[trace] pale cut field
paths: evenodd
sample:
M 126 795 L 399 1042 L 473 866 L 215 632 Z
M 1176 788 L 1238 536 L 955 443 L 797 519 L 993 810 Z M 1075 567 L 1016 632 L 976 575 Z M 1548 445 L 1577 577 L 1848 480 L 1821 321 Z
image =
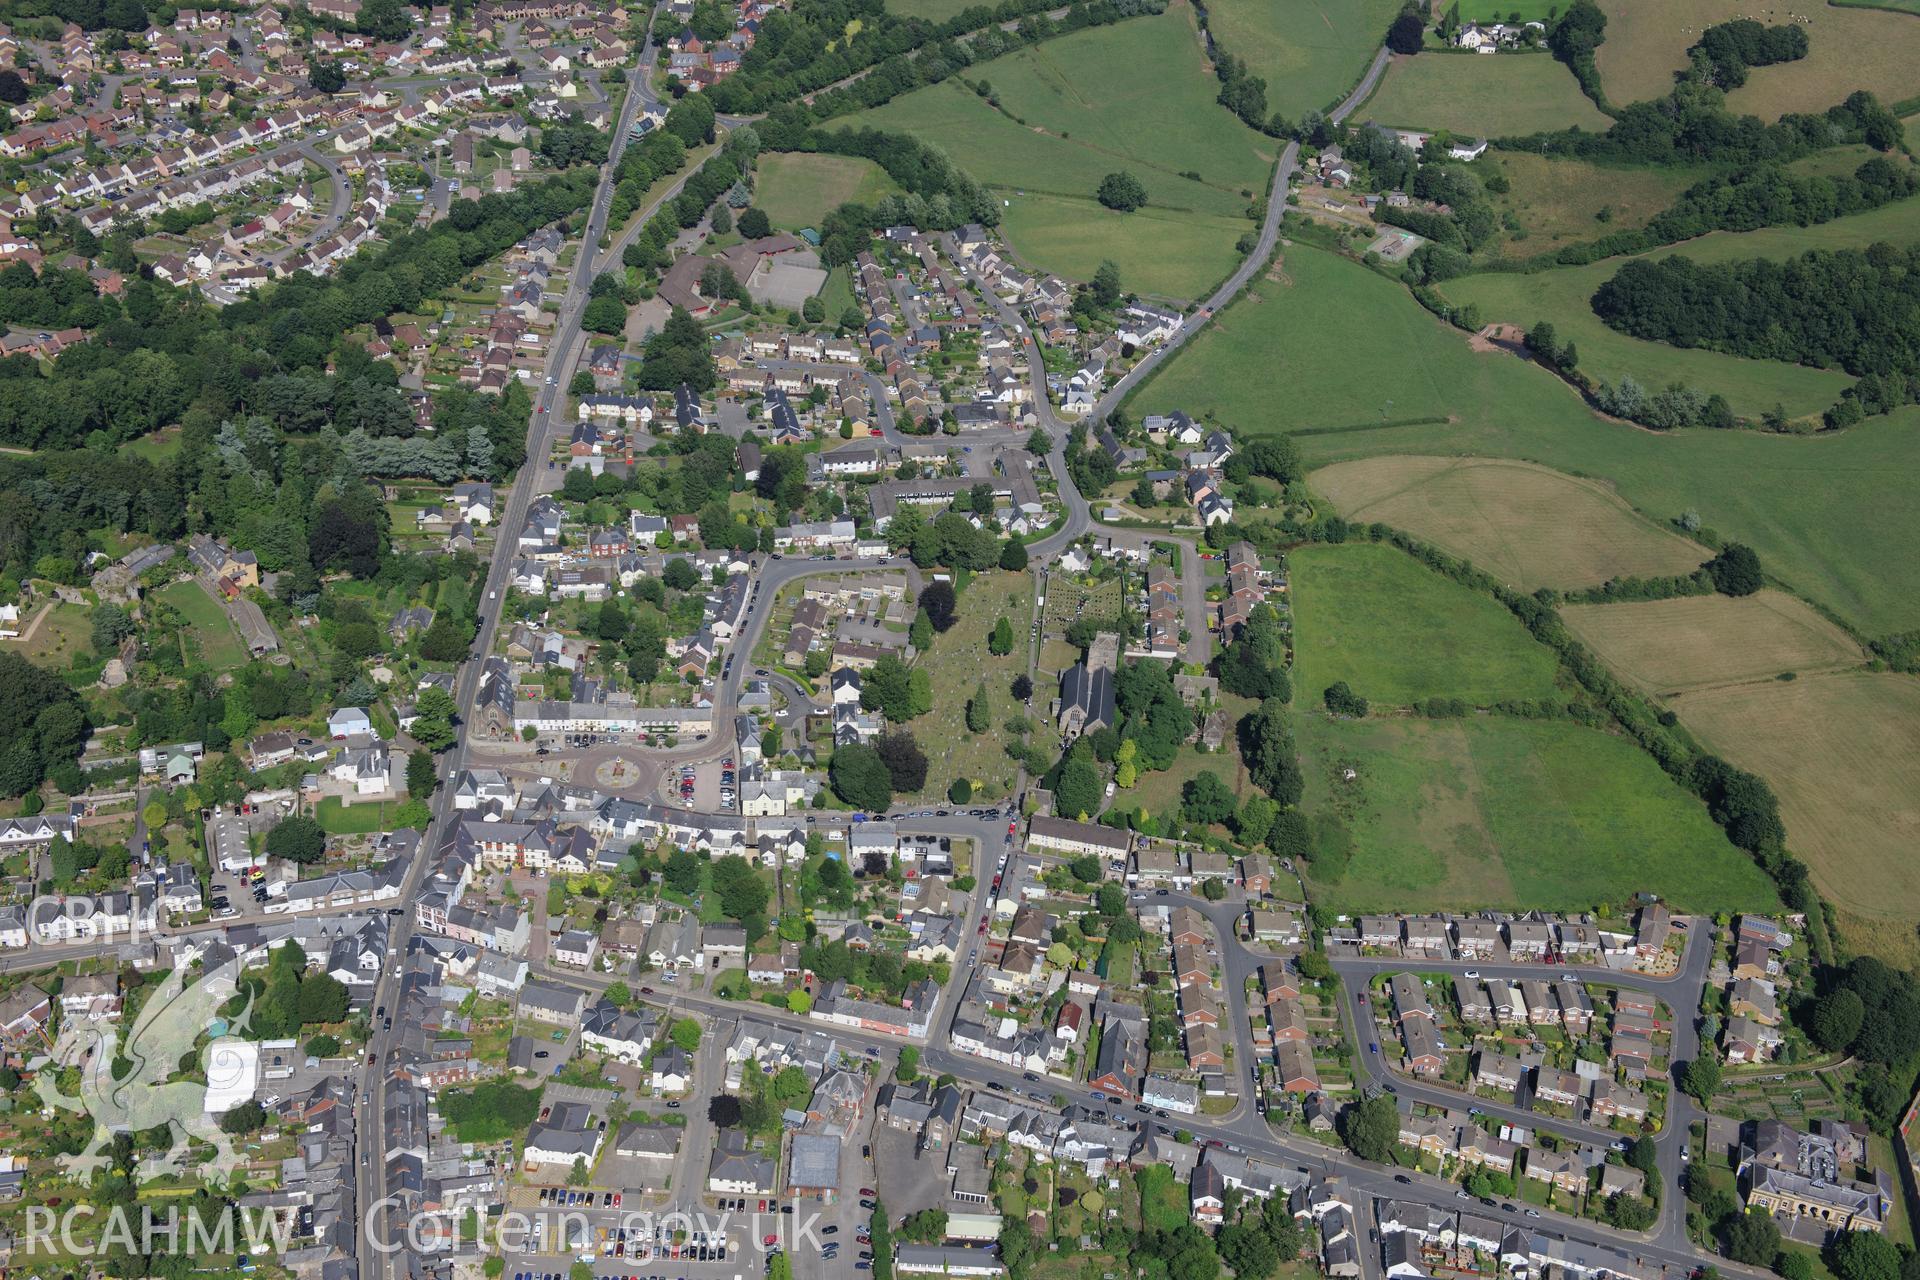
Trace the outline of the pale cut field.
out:
M 1759 7 L 1736 0 L 1599 0 L 1609 20 L 1596 60 L 1608 98 L 1618 105 L 1664 96 L 1674 86 L 1674 74 L 1687 66 L 1687 51 L 1705 27 L 1746 15 L 1772 25 L 1801 19 L 1810 41 L 1808 56 L 1796 62 L 1753 69 L 1746 84 L 1726 96 L 1730 110 L 1771 120 L 1790 112 L 1821 113 L 1858 89 L 1868 89 L 1889 105 L 1920 94 L 1920 17 L 1881 10 L 1806 3 Z
M 1787 671 L 1802 676 L 1859 665 L 1866 656 L 1847 634 L 1796 597 L 1771 589 L 1740 598 L 1712 595 L 1663 600 L 1570 605 L 1560 611 L 1568 626 L 1612 668 L 1646 692 L 1667 696 L 1737 683 L 1773 680 Z
M 1901 956 L 1911 953 L 1915 919 L 1920 917 L 1920 877 L 1913 872 L 1913 850 L 1920 845 L 1920 679 L 1891 673 L 1849 672 L 1787 682 L 1763 682 L 1686 694 L 1674 706 L 1683 723 L 1728 760 L 1765 778 L 1779 797 L 1790 849 L 1807 862 L 1819 891 L 1841 910 L 1843 919 L 1858 919 L 1873 926 L 1847 937 L 1880 953 Z
M 1701 547 L 1644 519 L 1603 484 L 1527 463 L 1494 459 L 1415 456 L 1385 456 L 1331 465 L 1312 473 L 1311 482 L 1351 522 L 1383 522 L 1424 539 L 1521 590 L 1589 587 L 1620 576 L 1661 576 L 1691 572 L 1709 556 Z

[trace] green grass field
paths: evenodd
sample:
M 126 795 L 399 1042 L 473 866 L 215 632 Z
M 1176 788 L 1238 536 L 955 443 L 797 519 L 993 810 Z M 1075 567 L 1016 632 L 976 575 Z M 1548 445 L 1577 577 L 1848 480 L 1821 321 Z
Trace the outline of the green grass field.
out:
M 1695 430 L 1658 434 L 1603 421 L 1552 375 L 1511 356 L 1472 353 L 1464 336 L 1428 315 L 1395 283 L 1330 253 L 1297 245 L 1287 249 L 1278 279 L 1264 278 L 1128 404 L 1133 415 L 1181 408 L 1249 433 L 1295 432 L 1311 466 L 1380 455 L 1471 455 L 1515 458 L 1608 482 L 1624 500 L 1658 524 L 1693 508 L 1711 528 L 1755 547 L 1770 573 L 1874 635 L 1920 626 L 1920 495 L 1902 478 L 1920 470 L 1920 408 L 1910 408 L 1831 437 L 1809 438 Z M 1302 387 L 1301 394 L 1272 395 L 1273 387 Z M 1836 235 L 1833 224 L 1806 233 Z
M 1562 616 L 1571 631 L 1629 682 L 1658 697 L 1697 689 L 1772 680 L 1789 671 L 1797 677 L 1860 665 L 1866 657 L 1857 642 L 1798 598 L 1769 588 L 1741 598 L 1712 595 L 1663 600 L 1563 606 Z
M 943 22 L 955 16 L 979 0 L 890 0 L 886 7 L 888 11 L 906 16 L 922 18 L 932 22 Z
M 1732 0 L 1601 0 L 1609 21 L 1596 61 L 1610 100 L 1620 104 L 1661 96 L 1672 87 L 1674 74 L 1687 66 L 1687 50 L 1705 27 L 1747 15 L 1770 23 L 1799 22 L 1809 37 L 1809 55 L 1800 61 L 1753 69 L 1745 85 L 1727 95 L 1728 109 L 1772 119 L 1788 112 L 1820 113 L 1858 89 L 1870 90 L 1888 104 L 1920 94 L 1920 25 L 1911 14 L 1836 5 L 1787 6 L 1761 11 Z
M 1638 891 L 1657 892 L 1680 907 L 1705 910 L 1768 909 L 1778 905 L 1769 883 L 1746 855 L 1728 843 L 1697 800 L 1679 790 L 1642 751 L 1626 740 L 1567 723 L 1491 719 L 1439 722 L 1404 719 L 1336 722 L 1311 714 L 1299 726 L 1309 811 L 1343 813 L 1355 840 L 1352 862 L 1338 882 L 1317 885 L 1316 900 L 1340 911 L 1391 909 L 1416 901 L 1425 909 L 1505 908 L 1580 909 L 1623 901 Z
M 1604 130 L 1610 122 L 1582 93 L 1569 69 L 1547 54 L 1480 55 L 1436 52 L 1395 61 L 1359 115 L 1386 125 L 1450 131 L 1469 136 L 1502 136 L 1578 126 L 1593 131 Z
M 1324 689 L 1340 679 L 1381 707 L 1399 707 L 1430 696 L 1458 697 L 1480 707 L 1506 700 L 1552 696 L 1558 660 L 1498 602 L 1440 576 L 1400 550 L 1380 543 L 1306 547 L 1290 555 L 1290 592 L 1295 618 L 1295 678 L 1302 706 L 1315 706 Z
M 1591 311 L 1590 296 L 1628 259 L 1618 258 L 1579 267 L 1563 267 L 1526 275 L 1492 272 L 1447 281 L 1440 289 L 1451 301 L 1478 305 L 1483 320 L 1529 325 L 1538 319 L 1551 319 L 1558 333 L 1576 342 L 1583 371 L 1607 381 L 1629 373 L 1645 385 L 1661 386 L 1676 380 L 1726 396 L 1736 412 L 1756 416 L 1778 402 L 1793 416 L 1824 410 L 1852 380 L 1844 373 L 1776 362 L 1748 359 L 1705 350 L 1678 348 L 1624 336 L 1602 324 Z M 1744 233 L 1717 233 L 1648 253 L 1649 259 L 1683 255 L 1702 263 L 1757 257 L 1784 259 L 1814 249 L 1859 248 L 1880 241 L 1910 243 L 1920 239 L 1920 213 L 1912 202 L 1901 202 L 1811 228 L 1787 227 Z
M 174 583 L 162 589 L 158 596 L 185 618 L 190 629 L 189 643 L 195 651 L 194 656 L 216 670 L 232 669 L 245 664 L 250 656 L 222 608 L 195 579 Z
M 803 153 L 770 153 L 759 159 L 755 201 L 778 229 L 792 230 L 816 226 L 834 207 L 847 202 L 871 203 L 900 189 L 877 164 L 863 158 Z
M 1224 51 L 1244 60 L 1252 73 L 1266 79 L 1268 107 L 1290 117 L 1328 110 L 1356 86 L 1400 7 L 1389 0 L 1215 0 L 1207 5 L 1211 28 Z
M 386 802 L 362 802 L 350 805 L 344 804 L 338 796 L 328 796 L 321 799 L 315 810 L 315 819 L 327 833 L 337 835 L 362 834 L 389 830 L 389 814 L 400 806 Z
M 1112 260 L 1120 270 L 1124 290 L 1184 301 L 1201 295 L 1231 273 L 1240 260 L 1235 244 L 1253 225 L 1244 218 L 1147 208 L 1128 214 L 1115 213 L 1092 200 L 1031 193 L 1006 197 L 1010 202 L 1002 212 L 1001 230 L 1022 258 L 1073 279 L 1091 279 L 1103 260 Z
M 1277 147 L 1217 106 L 1187 8 L 1069 35 L 974 67 L 966 78 L 988 83 L 1002 106 L 998 111 L 955 77 L 851 118 L 849 123 L 910 132 L 942 148 L 974 177 L 1019 207 L 1025 195 L 1060 197 L 1011 216 L 1011 245 L 1036 267 L 1071 274 L 1065 262 L 1097 263 L 1103 256 L 1144 275 L 1148 258 L 1157 251 L 1170 260 L 1160 270 L 1182 272 L 1182 285 L 1197 290 L 1225 273 L 1213 270 L 1251 224 L 1243 217 L 1251 199 L 1266 192 Z M 1185 230 L 1175 253 L 1166 253 L 1167 218 L 1112 215 L 1089 204 L 1103 176 L 1121 169 L 1135 174 L 1147 189 L 1150 210 L 1209 215 L 1209 223 Z M 1208 260 L 1189 270 L 1176 263 L 1193 252 L 1204 252 Z M 1062 253 L 1062 264 L 1039 254 Z
M 1497 246 L 1498 251 L 1520 259 L 1548 252 L 1561 244 L 1587 241 L 1612 231 L 1640 227 L 1673 204 L 1678 195 L 1702 176 L 1704 170 L 1687 167 L 1631 167 L 1600 165 L 1580 160 L 1495 150 L 1475 164 L 1485 177 L 1484 165 L 1505 175 L 1512 190 L 1492 198 L 1503 216 L 1509 214 L 1519 223 L 1520 233 L 1506 233 Z

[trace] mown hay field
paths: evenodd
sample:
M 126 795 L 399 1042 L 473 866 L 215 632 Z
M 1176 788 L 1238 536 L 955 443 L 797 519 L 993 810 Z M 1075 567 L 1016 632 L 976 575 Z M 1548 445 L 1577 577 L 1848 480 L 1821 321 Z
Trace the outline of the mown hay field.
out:
M 1564 606 L 1562 616 L 1573 632 L 1615 670 L 1644 691 L 1662 697 L 1715 686 L 1776 679 L 1786 673 L 1802 676 L 1859 665 L 1866 655 L 1847 634 L 1796 597 L 1770 588 L 1740 599 L 1712 595 L 1663 600 Z
M 1904 675 L 1860 671 L 1725 687 L 1684 695 L 1673 704 L 1684 725 L 1725 758 L 1764 777 L 1779 797 L 1791 849 L 1807 863 L 1821 894 L 1839 908 L 1843 933 L 1851 943 L 1907 963 L 1914 959 L 1915 919 L 1920 917 L 1920 876 L 1914 875 L 1913 852 L 1920 844 L 1920 680 Z
M 1312 473 L 1311 483 L 1348 520 L 1394 526 L 1465 559 L 1519 590 L 1581 588 L 1625 576 L 1662 576 L 1690 572 L 1709 556 L 1702 548 L 1642 517 L 1601 483 L 1519 461 L 1421 456 L 1385 456 L 1335 464 Z
M 1753 69 L 1746 84 L 1726 96 L 1729 110 L 1770 120 L 1790 112 L 1820 113 L 1858 89 L 1867 89 L 1889 105 L 1920 94 L 1920 20 L 1907 14 L 1802 1 L 1760 8 L 1737 0 L 1599 0 L 1608 17 L 1605 40 L 1595 56 L 1608 97 L 1618 105 L 1663 96 L 1673 87 L 1675 74 L 1687 66 L 1687 51 L 1706 27 L 1741 17 L 1752 17 L 1769 24 L 1799 23 L 1809 35 L 1809 54 L 1800 61 Z

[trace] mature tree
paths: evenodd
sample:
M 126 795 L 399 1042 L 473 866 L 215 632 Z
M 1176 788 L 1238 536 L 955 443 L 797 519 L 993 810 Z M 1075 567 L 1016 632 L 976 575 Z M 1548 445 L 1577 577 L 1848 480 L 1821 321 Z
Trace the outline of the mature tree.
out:
M 715 1094 L 710 1100 L 707 1111 L 707 1120 L 717 1128 L 731 1128 L 739 1125 L 742 1118 L 742 1106 L 739 1098 L 732 1094 Z
M 668 856 L 663 869 L 663 877 L 668 887 L 680 894 L 690 896 L 699 891 L 703 879 L 702 864 L 697 854 L 687 849 L 676 849 Z
M 1401 11 L 1390 26 L 1386 39 L 1387 46 L 1393 53 L 1410 56 L 1419 53 L 1424 45 L 1425 23 L 1420 9 L 1410 6 Z
M 407 788 L 410 796 L 423 799 L 431 795 L 439 786 L 436 763 L 431 752 L 424 749 L 417 749 L 409 753 L 407 769 Z
M 918 598 L 919 608 L 925 611 L 936 632 L 943 633 L 950 629 L 956 619 L 956 598 L 951 584 L 943 579 L 931 583 L 922 589 Z
M 1014 698 L 1024 703 L 1033 694 L 1033 685 L 1031 679 L 1024 672 L 1014 678 L 1010 685 L 1010 692 Z
M 1689 1062 L 1681 1073 L 1680 1082 L 1682 1090 L 1703 1104 L 1710 1102 L 1720 1085 L 1722 1074 L 1721 1063 L 1709 1054 L 1704 1053 Z
M 902 729 L 885 732 L 876 739 L 875 749 L 887 771 L 892 791 L 900 793 L 915 793 L 924 788 L 929 764 L 928 759 L 910 731 Z M 872 807 L 884 807 L 885 801 Z
M 110 657 L 117 649 L 121 641 L 134 632 L 134 622 L 128 612 L 117 604 L 103 603 L 94 607 L 90 614 L 92 646 L 97 654 Z
M 1029 564 L 1029 553 L 1026 545 L 1016 538 L 1011 537 L 1003 544 L 999 558 L 999 567 L 1004 570 L 1017 572 L 1026 570 Z
M 1207 770 L 1186 781 L 1182 790 L 1182 814 L 1189 822 L 1204 825 L 1226 822 L 1234 814 L 1235 802 L 1232 793 L 1212 770 Z
M 1338 1117 L 1338 1132 L 1349 1149 L 1361 1159 L 1377 1162 L 1386 1162 L 1398 1141 L 1399 1117 L 1392 1095 L 1381 1093 L 1351 1104 Z
M 1344 718 L 1364 718 L 1369 712 L 1368 700 L 1353 691 L 1345 681 L 1338 681 L 1324 690 L 1323 698 L 1326 708 L 1333 715 Z
M 1099 184 L 1096 194 L 1100 203 L 1110 209 L 1122 212 L 1132 212 L 1146 204 L 1148 197 L 1145 188 L 1137 177 L 1124 170 L 1107 174 Z
M 1751 548 L 1738 543 L 1728 544 L 1704 566 L 1720 594 L 1737 597 L 1751 595 L 1765 584 L 1758 557 Z
M 665 586 L 674 590 L 684 591 L 689 590 L 699 583 L 699 574 L 691 562 L 684 557 L 676 557 L 667 564 L 662 574 L 662 580 Z
M 308 864 L 319 861 L 324 852 L 326 834 L 316 820 L 304 815 L 295 814 L 284 818 L 267 832 L 265 846 L 268 853 L 297 863 Z
M 1304 780 L 1299 767 L 1295 745 L 1286 716 L 1285 708 L 1276 699 L 1269 699 L 1243 720 L 1239 730 L 1242 759 L 1254 781 L 1284 808 L 1297 803 L 1303 790 Z
M 874 747 L 858 744 L 848 744 L 835 749 L 829 764 L 829 780 L 833 790 L 840 800 L 862 810 L 885 810 L 892 798 L 891 772 Z
M 249 1100 L 226 1112 L 220 1118 L 220 1128 L 227 1134 L 237 1136 L 254 1133 L 265 1126 L 267 1118 L 264 1108 L 258 1101 Z
M 452 697 L 438 685 L 431 685 L 422 690 L 416 702 L 417 717 L 409 730 L 409 735 L 423 746 L 434 752 L 444 751 L 452 746 L 458 737 L 452 722 L 457 710 Z
M 1808 1033 L 1819 1046 L 1832 1052 L 1839 1052 L 1851 1045 L 1861 1030 L 1866 1014 L 1864 1003 L 1856 992 L 1847 988 L 1839 988 L 1820 998 L 1814 1003 L 1808 1025 Z
M 983 681 L 977 685 L 976 690 L 967 703 L 965 710 L 965 723 L 969 733 L 978 734 L 986 731 L 991 722 L 991 710 L 985 685 Z
M 1068 760 L 1062 770 L 1055 792 L 1056 809 L 1060 814 L 1072 818 L 1097 813 L 1101 798 L 1102 785 L 1095 767 L 1087 760 L 1076 757 Z
M 1279 1263 L 1279 1255 L 1273 1242 L 1263 1230 L 1241 1223 L 1225 1225 L 1219 1232 L 1216 1243 L 1220 1261 L 1230 1267 L 1238 1280 L 1259 1280 L 1272 1274 Z
M 1014 634 L 1010 620 L 1003 615 L 997 621 L 989 637 L 989 652 L 996 656 L 1005 656 L 1011 654 L 1014 643 Z
M 1848 1231 L 1835 1234 L 1824 1250 L 1825 1258 L 1838 1280 L 1900 1280 L 1902 1272 L 1902 1258 L 1899 1249 L 1881 1233 L 1868 1231 Z
M 751 207 L 742 211 L 737 221 L 737 227 L 743 239 L 752 240 L 767 237 L 771 232 L 770 221 L 766 213 L 759 208 Z
M 1762 1211 L 1750 1212 L 1737 1212 L 1727 1218 L 1720 1226 L 1725 1255 L 1735 1261 L 1758 1267 L 1769 1267 L 1779 1252 L 1781 1236 L 1779 1229 L 1770 1215 Z

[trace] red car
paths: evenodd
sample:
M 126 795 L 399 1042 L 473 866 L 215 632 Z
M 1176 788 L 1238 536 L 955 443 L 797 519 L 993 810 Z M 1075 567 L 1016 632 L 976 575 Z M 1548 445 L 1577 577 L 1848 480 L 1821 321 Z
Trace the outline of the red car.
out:
M 859 1191 L 860 1195 L 870 1197 L 878 1194 L 873 1188 L 867 1187 L 862 1187 Z
M 763 1245 L 770 1247 L 778 1243 L 778 1236 L 774 1234 L 768 1234 L 763 1239 Z

